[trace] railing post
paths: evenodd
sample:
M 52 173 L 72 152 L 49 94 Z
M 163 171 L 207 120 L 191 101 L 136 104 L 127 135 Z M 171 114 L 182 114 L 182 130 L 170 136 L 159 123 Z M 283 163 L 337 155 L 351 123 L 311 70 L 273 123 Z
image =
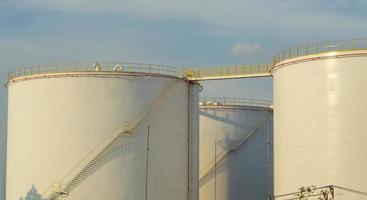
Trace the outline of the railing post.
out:
M 331 42 L 328 42 L 327 48 L 329 52 L 331 49 Z
M 306 54 L 304 55 L 308 55 L 308 45 L 305 46 L 306 50 Z
M 319 41 L 316 45 L 316 53 L 319 53 Z
M 291 58 L 291 48 L 289 48 L 289 58 Z
M 339 50 L 344 50 L 344 41 L 340 41 L 340 47 L 341 49 Z
M 297 56 L 299 56 L 299 47 L 297 47 Z

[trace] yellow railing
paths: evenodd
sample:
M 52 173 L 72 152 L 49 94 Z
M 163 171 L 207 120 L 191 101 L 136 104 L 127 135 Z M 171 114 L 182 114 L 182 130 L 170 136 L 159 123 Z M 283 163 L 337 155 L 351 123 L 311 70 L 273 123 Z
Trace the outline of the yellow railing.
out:
M 242 78 L 255 77 L 270 76 L 271 64 L 250 65 L 232 66 L 209 67 L 203 68 L 188 68 L 183 70 L 178 68 L 163 65 L 132 63 L 104 62 L 99 63 L 91 63 L 71 64 L 49 65 L 34 65 L 29 67 L 17 69 L 8 74 L 8 81 L 10 82 L 14 80 L 14 79 L 31 76 L 49 74 L 65 73 L 88 72 L 128 72 L 156 74 L 168 75 L 195 81 L 210 80 L 225 79 Z
M 240 78 L 259 77 L 266 76 L 270 76 L 270 70 L 272 69 L 272 65 L 270 64 L 258 64 L 256 65 L 251 65 L 229 66 L 216 67 L 198 68 L 191 68 L 187 69 L 184 71 L 184 75 L 187 79 L 192 80 L 212 80 L 223 79 Z
M 16 69 L 15 71 L 8 73 L 8 81 L 21 77 L 36 75 L 48 74 L 55 73 L 62 73 L 85 72 L 91 72 L 95 71 L 100 72 L 127 72 L 146 73 L 150 73 L 182 77 L 182 70 L 174 67 L 168 66 L 151 64 L 133 63 L 104 62 L 100 63 L 89 63 L 71 64 L 49 65 L 35 65 L 24 68 Z
M 183 70 L 174 67 L 162 65 L 135 63 L 121 63 L 113 62 L 91 63 L 73 64 L 51 65 L 34 65 L 29 67 L 18 69 L 9 73 L 8 78 L 9 82 L 17 78 L 25 77 L 35 75 L 40 75 L 54 73 L 93 72 L 91 71 L 110 72 L 126 72 L 147 73 L 168 75 L 195 81 L 216 80 L 224 79 L 245 78 L 271 76 L 271 71 L 274 65 L 282 61 L 295 57 L 335 51 L 360 50 L 367 50 L 367 38 L 362 39 L 344 40 L 328 42 L 322 42 L 309 44 L 283 50 L 273 56 L 273 64 L 267 64 L 246 65 L 230 66 L 209 67 L 201 68 L 187 68 Z
M 338 51 L 357 50 L 362 50 L 367 49 L 367 38 L 363 38 L 361 39 L 344 40 L 325 42 L 312 43 L 310 44 L 304 45 L 291 48 L 285 49 L 279 52 L 275 55 L 273 57 L 273 65 L 285 60 L 288 59 L 300 56 L 310 55 L 314 54 L 330 52 Z
M 222 105 L 233 106 L 247 106 L 264 107 L 271 108 L 272 106 L 272 101 L 255 99 L 251 99 L 231 98 L 202 98 L 204 99 L 200 99 L 200 105 L 203 106 L 218 106 Z

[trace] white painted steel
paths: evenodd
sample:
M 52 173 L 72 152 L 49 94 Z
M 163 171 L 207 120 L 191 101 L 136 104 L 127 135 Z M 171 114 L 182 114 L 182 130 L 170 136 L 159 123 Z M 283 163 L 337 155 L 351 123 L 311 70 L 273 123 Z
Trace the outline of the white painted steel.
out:
M 114 200 L 126 199 L 133 200 L 141 200 L 145 198 L 145 187 L 147 151 L 146 147 L 148 128 L 150 132 L 147 195 L 149 200 L 187 200 L 197 200 L 198 170 L 198 125 L 195 121 L 198 117 L 198 96 L 199 88 L 197 84 L 170 76 L 157 76 L 150 74 L 130 74 L 126 73 L 98 76 L 98 72 L 91 72 L 90 76 L 71 75 L 65 76 L 60 75 L 20 81 L 9 85 L 9 102 L 7 180 L 6 199 L 18 199 L 25 196 L 33 184 L 43 198 L 53 199 L 52 195 L 65 193 L 63 199 Z M 122 133 L 115 142 L 102 155 L 97 154 L 123 131 L 123 126 L 132 128 L 131 133 Z M 66 189 L 74 177 L 74 189 Z M 111 132 L 115 133 L 102 142 Z M 131 127 L 135 122 L 137 126 Z
M 273 71 L 274 81 L 274 93 L 275 131 L 274 135 L 275 183 L 275 195 L 285 194 L 297 191 L 300 187 L 314 185 L 319 187 L 329 185 L 335 185 L 361 191 L 367 191 L 367 164 L 366 157 L 367 153 L 366 118 L 367 108 L 366 104 L 367 98 L 366 76 L 367 70 L 367 51 L 347 51 L 345 52 L 335 52 L 299 57 L 283 61 L 275 66 Z M 366 199 L 366 196 L 336 189 L 338 195 L 335 199 L 356 200 Z
M 5 200 L 5 183 L 6 171 L 5 173 L 6 167 L 6 134 L 6 130 L 3 130 L 0 134 L 1 135 L 0 148 L 0 159 L 1 169 L 2 169 L 0 173 L 0 198 Z
M 219 103 L 216 105 L 200 105 L 200 200 L 231 200 L 244 199 L 263 200 L 268 199 L 269 192 L 272 193 L 271 178 L 269 165 L 271 164 L 272 152 L 269 143 L 272 137 L 272 109 L 267 107 L 239 106 L 223 105 Z

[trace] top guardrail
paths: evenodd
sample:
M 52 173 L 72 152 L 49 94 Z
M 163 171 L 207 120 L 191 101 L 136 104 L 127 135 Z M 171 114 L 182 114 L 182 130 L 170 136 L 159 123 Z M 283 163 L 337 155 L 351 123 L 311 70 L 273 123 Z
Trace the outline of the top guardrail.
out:
M 272 64 L 256 64 L 254 65 L 249 65 L 227 66 L 212 67 L 200 68 L 189 68 L 184 71 L 184 74 L 187 79 L 203 81 L 204 80 L 211 80 L 230 79 L 241 78 L 258 77 L 271 76 L 270 71 L 272 68 Z
M 69 64 L 37 65 L 16 69 L 8 74 L 8 83 L 20 78 L 32 76 L 51 74 L 65 73 L 88 72 L 124 72 L 147 73 L 168 75 L 195 81 L 212 80 L 226 79 L 241 78 L 256 77 L 271 76 L 270 71 L 272 68 L 272 64 L 245 65 L 233 66 L 205 67 L 207 68 L 191 68 L 181 69 L 169 66 L 152 64 L 130 63 L 106 62 L 99 63 L 89 63 Z
M 174 67 L 168 66 L 151 64 L 133 63 L 104 62 L 99 63 L 84 63 L 76 64 L 42 65 L 35 65 L 23 68 L 17 69 L 12 72 L 8 73 L 8 81 L 15 80 L 13 79 L 24 77 L 38 75 L 58 73 L 88 72 L 127 72 L 144 73 L 148 73 L 166 75 L 174 76 L 182 78 L 182 70 Z
M 246 106 L 261 107 L 272 108 L 272 101 L 256 99 L 251 99 L 233 98 L 201 98 L 199 104 L 201 106 L 223 106 L 221 105 L 228 106 Z
M 273 65 L 275 65 L 280 62 L 288 59 L 303 56 L 321 53 L 332 52 L 337 51 L 360 50 L 366 50 L 367 48 L 367 38 L 360 38 L 362 39 L 341 40 L 337 41 L 323 42 L 313 43 L 286 49 L 277 53 L 277 54 L 273 56 Z

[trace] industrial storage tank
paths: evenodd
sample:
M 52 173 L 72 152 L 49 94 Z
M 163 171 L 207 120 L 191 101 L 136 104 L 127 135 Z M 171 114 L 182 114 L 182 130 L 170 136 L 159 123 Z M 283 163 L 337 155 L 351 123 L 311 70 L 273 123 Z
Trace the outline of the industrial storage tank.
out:
M 272 194 L 272 145 L 272 113 L 271 102 L 266 101 L 243 99 L 207 99 L 201 100 L 200 107 L 200 187 L 200 200 L 233 200 L 246 199 L 255 200 L 268 199 Z
M 0 134 L 1 135 L 0 138 L 0 162 L 1 166 L 0 168 L 2 169 L 0 173 L 0 199 L 4 199 L 5 200 L 5 174 L 6 152 L 6 130 L 2 130 Z
M 115 200 L 125 199 L 132 200 L 169 200 L 173 197 L 177 200 L 198 200 L 198 141 L 199 93 L 200 85 L 182 78 L 180 70 L 170 67 L 144 64 L 104 63 L 78 65 L 38 66 L 14 71 L 9 74 L 8 88 L 9 92 L 8 123 L 8 135 L 6 199 L 78 199 L 98 200 L 102 199 Z
M 361 200 L 367 198 L 367 162 L 366 158 L 367 152 L 366 120 L 367 106 L 367 80 L 365 75 L 367 71 L 367 39 L 317 43 L 284 50 L 274 57 L 275 66 L 272 71 L 274 78 L 274 156 L 275 163 L 274 176 L 275 199 L 291 199 L 301 195 L 310 199 L 330 199 Z

